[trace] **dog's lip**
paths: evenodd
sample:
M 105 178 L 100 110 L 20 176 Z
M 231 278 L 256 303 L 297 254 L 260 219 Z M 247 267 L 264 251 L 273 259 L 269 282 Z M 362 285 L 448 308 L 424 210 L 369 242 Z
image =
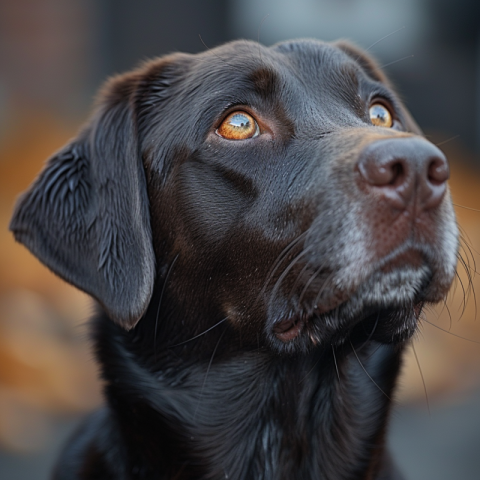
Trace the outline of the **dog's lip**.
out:
M 349 291 L 337 292 L 327 297 L 325 303 L 315 305 L 312 311 L 312 306 L 302 305 L 297 312 L 275 322 L 271 330 L 272 334 L 283 343 L 291 342 L 301 335 L 307 334 L 316 337 L 319 331 L 323 330 L 324 326 L 318 323 L 323 318 L 344 307 L 348 307 L 351 300 L 355 296 L 356 289 Z M 428 253 L 417 245 L 409 244 L 397 249 L 382 259 L 372 268 L 371 279 L 375 273 L 388 275 L 397 270 L 409 269 L 418 270 L 430 263 Z M 429 283 L 425 283 L 407 305 L 403 299 L 389 304 L 375 303 L 362 303 L 361 309 L 350 318 L 351 314 L 346 312 L 345 325 L 349 330 L 354 325 L 350 321 L 355 319 L 355 324 L 362 323 L 369 316 L 395 309 L 404 308 L 408 306 L 413 309 L 413 313 L 418 321 L 424 303 L 430 301 L 425 295 Z
M 300 334 L 303 329 L 305 322 L 304 318 L 295 316 L 287 319 L 281 320 L 275 324 L 273 328 L 273 332 L 277 338 L 283 342 L 288 342 L 296 338 Z
M 395 252 L 393 255 L 389 255 L 388 258 L 383 261 L 379 269 L 381 272 L 387 273 L 397 268 L 401 268 L 407 265 L 416 268 L 422 267 L 420 266 L 425 263 L 424 254 L 418 248 L 412 247 L 408 247 L 410 248 L 403 249 L 399 252 Z

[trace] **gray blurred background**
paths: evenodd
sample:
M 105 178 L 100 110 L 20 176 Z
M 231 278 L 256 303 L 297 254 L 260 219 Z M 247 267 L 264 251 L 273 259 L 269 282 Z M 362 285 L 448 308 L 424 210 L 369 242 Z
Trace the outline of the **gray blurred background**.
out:
M 243 38 L 258 40 L 267 45 L 293 37 L 312 37 L 328 40 L 346 38 L 369 50 L 390 75 L 412 113 L 431 140 L 441 145 L 451 160 L 453 198 L 467 245 L 463 254 L 469 266 L 459 272 L 456 292 L 452 294 L 446 307 L 431 312 L 427 318 L 439 328 L 425 324 L 415 343 L 420 369 L 413 354 L 407 358 L 398 407 L 392 418 L 391 442 L 396 459 L 410 480 L 480 479 L 480 346 L 468 340 L 480 341 L 480 330 L 472 295 L 461 317 L 464 288 L 480 260 L 480 127 L 480 2 L 476 0 L 121 0 L 0 0 L 0 457 L 0 480 L 46 480 L 61 445 L 82 416 L 101 402 L 95 368 L 85 340 L 85 322 L 92 308 L 87 297 L 55 278 L 10 237 L 6 228 L 15 196 L 31 182 L 44 160 L 70 138 L 88 114 L 94 93 L 107 76 L 132 68 L 143 59 L 174 51 L 199 52 L 229 40 Z M 474 287 L 480 292 L 478 279 L 473 280 Z

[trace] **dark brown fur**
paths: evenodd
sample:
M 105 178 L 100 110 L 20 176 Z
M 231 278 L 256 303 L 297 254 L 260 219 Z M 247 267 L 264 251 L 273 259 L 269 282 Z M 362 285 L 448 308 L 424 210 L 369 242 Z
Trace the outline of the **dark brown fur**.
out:
M 14 235 L 58 275 L 92 295 L 99 303 L 99 312 L 92 321 L 92 336 L 105 387 L 105 407 L 87 420 L 64 452 L 55 479 L 330 479 L 400 479 L 384 447 L 388 416 L 404 348 L 416 329 L 423 305 L 440 301 L 446 294 L 454 276 L 458 234 L 446 183 L 449 169 L 441 151 L 426 141 L 376 64 L 356 47 L 302 39 L 266 48 L 252 42 L 236 42 L 196 55 L 175 54 L 146 63 L 133 72 L 109 80 L 100 95 L 95 115 L 75 140 L 52 158 L 29 191 L 20 198 L 11 225 Z M 232 111 L 246 111 L 257 120 L 260 135 L 238 142 L 220 137 L 216 129 Z M 380 101 L 393 113 L 393 128 L 375 127 L 369 119 L 369 106 Z

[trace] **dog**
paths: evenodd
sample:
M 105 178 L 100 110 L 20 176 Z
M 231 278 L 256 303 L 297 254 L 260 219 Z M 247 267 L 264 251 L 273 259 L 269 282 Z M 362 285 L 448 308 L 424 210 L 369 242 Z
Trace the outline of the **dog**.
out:
M 197 54 L 173 54 L 147 62 L 132 72 L 111 78 L 101 90 L 93 117 L 74 140 L 52 157 L 29 190 L 19 198 L 10 226 L 16 238 L 59 276 L 94 297 L 100 306 L 91 324 L 93 344 L 104 385 L 105 407 L 93 414 L 80 428 L 65 449 L 54 475 L 57 480 L 72 479 L 330 479 L 402 479 L 384 444 L 403 352 L 417 329 L 423 307 L 443 300 L 457 270 L 458 231 L 448 188 L 449 167 L 443 152 L 426 140 L 379 67 L 365 52 L 345 41 L 294 40 L 266 47 L 251 41 L 237 41 Z

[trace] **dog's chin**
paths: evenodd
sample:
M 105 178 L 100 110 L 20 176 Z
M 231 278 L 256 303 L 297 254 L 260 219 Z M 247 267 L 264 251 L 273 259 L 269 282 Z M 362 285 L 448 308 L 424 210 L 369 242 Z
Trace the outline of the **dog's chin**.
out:
M 281 322 L 281 326 L 275 326 L 269 336 L 269 342 L 272 348 L 280 353 L 291 354 L 309 352 L 318 347 L 332 346 L 337 347 L 350 343 L 354 345 L 360 345 L 366 342 L 373 341 L 384 344 L 397 344 L 405 342 L 412 337 L 416 330 L 423 305 L 423 301 L 413 305 L 395 305 L 391 306 L 365 305 L 363 309 L 355 319 L 339 322 L 336 329 L 331 322 L 338 320 L 341 314 L 333 311 L 322 315 L 300 315 Z M 340 313 L 342 305 L 338 310 Z
M 282 353 L 293 353 L 306 352 L 320 345 L 329 345 L 338 346 L 348 343 L 357 344 L 372 340 L 386 344 L 398 344 L 406 341 L 415 333 L 423 306 L 427 303 L 437 303 L 448 291 L 447 285 L 441 287 L 432 282 L 432 272 L 427 266 L 418 268 L 408 267 L 388 272 L 376 272 L 347 298 L 325 312 L 306 308 L 274 324 L 268 336 L 272 347 Z

